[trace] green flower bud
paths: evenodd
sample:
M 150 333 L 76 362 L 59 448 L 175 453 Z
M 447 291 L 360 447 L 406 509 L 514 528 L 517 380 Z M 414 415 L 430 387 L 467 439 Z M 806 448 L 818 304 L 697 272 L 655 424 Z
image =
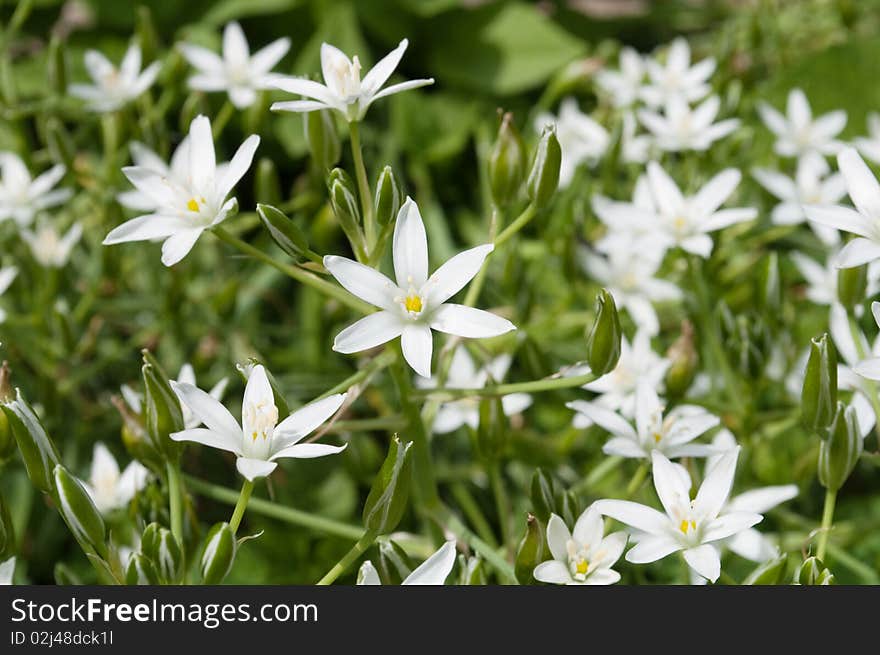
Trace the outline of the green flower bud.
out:
M 402 203 L 402 195 L 396 181 L 392 168 L 389 166 L 385 166 L 379 176 L 376 187 L 375 202 L 375 216 L 378 223 L 381 227 L 387 225 L 395 220 Z
M 402 517 L 407 505 L 411 477 L 410 468 L 410 459 L 406 456 L 413 442 L 402 445 L 396 435 L 392 440 L 387 456 L 374 480 L 363 510 L 362 520 L 365 528 L 377 534 L 385 534 L 394 530 Z
M 544 129 L 536 150 L 534 159 L 527 183 L 528 197 L 538 208 L 542 208 L 548 204 L 558 186 L 561 162 L 561 149 L 556 134 L 555 127 L 549 126 Z
M 756 293 L 757 305 L 760 309 L 764 310 L 766 315 L 773 317 L 777 316 L 782 306 L 782 289 L 778 253 L 772 250 L 761 261 L 758 268 Z
M 156 573 L 161 584 L 172 584 L 179 583 L 182 575 L 183 565 L 183 554 L 179 543 L 169 529 L 160 526 L 156 523 L 152 523 L 146 527 L 141 539 L 140 551 L 153 563 Z
M 496 460 L 503 452 L 507 439 L 507 426 L 501 397 L 487 397 L 480 400 L 478 409 L 479 423 L 476 432 L 476 450 L 479 456 L 490 461 Z
M 544 469 L 538 468 L 533 475 L 530 485 L 530 496 L 533 514 L 538 518 L 540 522 L 546 524 L 550 517 L 551 513 L 555 512 L 556 506 L 556 502 L 555 497 L 556 493 L 554 481 Z
M 8 421 L 4 412 L 0 411 L 0 463 L 8 459 L 14 451 L 15 447 L 15 441 L 11 426 Z M 0 403 L 6 403 L 14 400 L 14 393 L 11 384 L 11 371 L 6 360 L 0 364 Z
M 169 434 L 184 429 L 182 413 L 179 400 L 170 385 L 168 376 L 151 353 L 145 349 L 142 352 L 144 364 L 142 368 L 145 392 L 144 407 L 146 427 L 149 435 L 157 449 L 168 459 L 175 460 L 179 457 L 180 445 L 170 439 Z
M 807 429 L 822 434 L 830 424 L 835 415 L 837 400 L 837 362 L 836 351 L 827 334 L 823 334 L 821 337 L 812 339 L 802 390 L 801 405 L 802 422 Z
M 146 526 L 142 534 L 140 542 L 140 551 L 150 559 L 154 559 L 158 549 L 159 539 L 159 534 L 161 527 L 158 523 L 154 522 Z
M 57 463 L 53 473 L 56 493 L 61 514 L 75 537 L 80 543 L 92 549 L 101 557 L 106 559 L 108 551 L 105 541 L 106 535 L 104 522 L 91 497 L 77 478 L 68 472 L 63 465 Z
M 759 566 L 744 580 L 742 584 L 747 585 L 776 585 L 781 584 L 787 569 L 787 554 L 783 554 L 779 557 L 771 560 Z
M 601 376 L 613 370 L 616 366 L 620 357 L 621 345 L 621 330 L 618 313 L 614 299 L 610 292 L 604 289 L 597 295 L 597 302 L 596 317 L 587 337 L 587 361 L 592 372 L 597 376 Z
M 63 40 L 55 33 L 50 40 L 47 53 L 47 64 L 48 68 L 47 75 L 49 86 L 56 95 L 65 95 L 67 91 L 67 73 L 66 50 Z
M 379 557 L 377 563 L 377 572 L 384 584 L 394 585 L 398 585 L 411 573 L 414 568 L 413 564 L 406 552 L 395 542 L 391 540 L 383 540 L 379 545 Z
M 867 294 L 867 274 L 868 264 L 851 268 L 839 269 L 837 276 L 837 294 L 839 302 L 848 310 L 851 311 L 865 301 Z
M 15 543 L 14 528 L 8 506 L 1 493 L 0 495 L 0 561 L 5 560 L 13 554 Z
M 818 473 L 820 482 L 827 490 L 836 491 L 841 488 L 855 467 L 863 449 L 863 440 L 859 428 L 855 408 L 838 401 L 836 413 L 827 431 L 827 436 L 821 441 L 818 460 Z
M 531 512 L 527 517 L 526 529 L 525 534 L 518 547 L 515 559 L 515 574 L 519 584 L 534 584 L 533 572 L 536 566 L 544 560 L 544 529 L 541 523 Z
M 667 351 L 666 355 L 671 363 L 666 373 L 665 382 L 666 395 L 670 398 L 682 398 L 687 391 L 695 378 L 698 369 L 699 359 L 693 340 L 693 326 L 689 321 L 683 321 L 681 328 L 681 334 Z
M 214 525 L 209 532 L 206 539 L 201 561 L 201 571 L 204 584 L 220 584 L 231 569 L 235 557 L 237 544 L 233 533 L 228 523 L 223 522 Z
M 458 558 L 460 574 L 458 584 L 464 586 L 480 586 L 488 584 L 483 560 L 477 556 L 468 558 L 462 554 Z
M 288 255 L 298 261 L 309 248 L 308 240 L 305 234 L 294 222 L 278 209 L 272 206 L 260 203 L 257 207 L 257 212 L 262 222 L 277 245 Z
M 823 564 L 817 557 L 810 557 L 805 560 L 795 573 L 793 581 L 794 585 L 830 585 L 835 584 L 834 576 Z
M 126 585 L 154 585 L 159 584 L 159 577 L 152 561 L 142 553 L 136 553 L 131 556 L 126 572 L 125 579 Z
M 360 208 L 354 186 L 350 177 L 342 169 L 336 168 L 330 174 L 328 181 L 330 200 L 334 213 L 342 229 L 354 247 L 363 249 L 364 241 L 360 226 L 361 222 Z
M 276 166 L 271 159 L 264 157 L 259 160 L 257 166 L 255 180 L 255 197 L 262 203 L 266 205 L 278 205 L 281 201 L 281 191 L 279 178 Z
M 309 151 L 317 166 L 323 171 L 329 170 L 339 161 L 341 154 L 341 145 L 331 110 L 320 110 L 307 113 L 305 117 L 305 136 Z
M 526 154 L 524 145 L 520 136 L 513 123 L 513 115 L 508 112 L 503 115 L 496 140 L 490 155 L 488 165 L 490 186 L 493 199 L 497 206 L 505 206 L 517 198 L 526 172 Z
M 53 470 L 60 460 L 57 449 L 32 409 L 22 397 L 19 390 L 16 390 L 16 400 L 4 402 L 1 407 L 23 459 L 30 481 L 41 491 L 51 494 L 54 488 Z

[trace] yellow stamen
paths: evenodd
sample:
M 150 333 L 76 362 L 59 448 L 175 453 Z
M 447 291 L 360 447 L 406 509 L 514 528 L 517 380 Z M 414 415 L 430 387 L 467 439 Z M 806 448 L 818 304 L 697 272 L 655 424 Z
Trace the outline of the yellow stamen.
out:
M 660 442 L 662 438 L 662 434 L 658 432 L 655 432 L 654 435 L 655 443 L 659 443 Z
M 186 205 L 189 210 L 196 213 L 200 211 L 199 201 L 194 197 L 190 198 Z M 201 202 L 203 203 L 205 202 L 204 198 L 200 198 Z
M 582 559 L 577 562 L 576 569 L 576 573 L 584 575 L 588 572 L 589 567 L 589 563 L 586 559 Z
M 696 525 L 695 521 L 691 520 L 690 521 L 686 520 L 682 520 L 680 524 L 679 528 L 682 533 L 687 534 L 691 530 L 696 530 Z
M 404 303 L 405 307 L 408 312 L 413 312 L 418 313 L 422 311 L 422 300 L 420 296 L 416 295 L 411 295 L 406 297 Z

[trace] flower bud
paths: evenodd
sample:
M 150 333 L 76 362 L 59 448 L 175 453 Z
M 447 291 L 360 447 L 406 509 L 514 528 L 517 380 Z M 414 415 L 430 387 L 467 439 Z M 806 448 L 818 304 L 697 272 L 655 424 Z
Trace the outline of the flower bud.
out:
M 335 168 L 330 174 L 328 181 L 330 200 L 334 213 L 340 225 L 353 247 L 362 249 L 364 242 L 360 227 L 361 221 L 361 213 L 354 186 L 350 177 L 341 168 Z
M 604 289 L 597 295 L 596 317 L 587 337 L 587 361 L 593 374 L 601 376 L 613 370 L 618 362 L 621 350 L 621 330 L 618 313 L 614 299 L 610 292 Z
M 320 110 L 307 113 L 305 117 L 305 136 L 309 151 L 316 164 L 322 171 L 326 171 L 333 167 L 339 160 L 341 155 L 341 145 L 331 110 Z
M 794 575 L 793 584 L 798 585 L 830 585 L 835 584 L 834 576 L 823 564 L 817 557 L 808 557 L 797 570 Z
M 464 586 L 482 586 L 487 584 L 487 579 L 483 560 L 477 556 L 468 558 L 462 554 L 458 558 L 460 574 L 458 584 Z
M 826 333 L 820 337 L 812 339 L 802 390 L 801 405 L 802 424 L 809 430 L 822 434 L 830 424 L 835 414 L 837 399 L 837 361 L 835 349 Z
M 513 123 L 513 115 L 508 112 L 503 115 L 496 140 L 489 157 L 488 165 L 490 186 L 493 199 L 496 205 L 504 206 L 516 199 L 525 176 L 526 168 L 526 152 L 521 138 Z
M 362 520 L 365 528 L 377 534 L 384 534 L 392 531 L 397 525 L 402 517 L 407 505 L 411 475 L 410 470 L 410 459 L 406 456 L 413 442 L 402 445 L 396 435 L 392 440 L 387 456 L 374 480 L 363 510 Z
M 288 255 L 294 259 L 301 259 L 303 255 L 309 248 L 308 240 L 305 234 L 294 222 L 278 209 L 272 206 L 260 203 L 257 207 L 257 212 L 262 222 L 277 245 Z
M 555 127 L 547 126 L 544 130 L 537 147 L 534 159 L 527 183 L 528 197 L 537 208 L 542 208 L 548 204 L 558 186 L 561 162 L 561 149 L 556 134 Z
M 180 446 L 169 438 L 170 434 L 184 429 L 182 413 L 179 400 L 170 385 L 168 376 L 151 353 L 145 349 L 142 352 L 144 364 L 142 368 L 145 389 L 144 406 L 145 419 L 147 431 L 157 449 L 168 459 L 175 460 L 179 457 Z
M 60 461 L 57 449 L 32 409 L 22 397 L 19 390 L 16 390 L 16 400 L 4 402 L 1 407 L 20 451 L 30 480 L 40 490 L 47 493 L 52 493 L 54 486 L 52 470 Z
M 15 543 L 14 528 L 9 511 L 8 506 L 1 493 L 0 495 L 0 560 L 4 560 L 11 556 L 14 550 Z
M 281 201 L 281 194 L 280 183 L 277 169 L 273 161 L 268 158 L 264 157 L 259 160 L 257 166 L 255 180 L 255 197 L 261 203 L 267 205 L 278 205 Z
M 836 413 L 827 431 L 827 436 L 821 441 L 818 462 L 818 474 L 820 483 L 827 489 L 831 491 L 837 491 L 842 487 L 856 465 L 863 449 L 863 440 L 859 429 L 855 408 L 851 406 L 847 407 L 844 403 L 838 401 Z
M 502 453 L 506 444 L 507 426 L 501 397 L 487 397 L 480 400 L 478 409 L 479 421 L 476 432 L 476 451 L 480 457 L 490 461 L 496 460 Z
M 141 540 L 140 551 L 153 563 L 160 584 L 173 584 L 178 583 L 181 577 L 183 566 L 183 556 L 181 548 L 171 531 L 152 522 L 144 531 Z
M 384 226 L 394 221 L 399 211 L 402 201 L 401 193 L 396 181 L 392 168 L 389 166 L 385 166 L 379 176 L 376 187 L 375 202 L 375 216 L 377 221 L 380 226 Z
M 760 565 L 743 581 L 742 585 L 776 585 L 781 584 L 787 569 L 787 554 L 783 554 L 778 557 Z
M 525 534 L 518 547 L 515 559 L 515 576 L 520 584 L 534 584 L 533 572 L 536 566 L 544 560 L 544 529 L 541 523 L 531 512 L 527 517 L 526 529 Z
M 757 306 L 764 311 L 766 315 L 772 317 L 777 316 L 782 306 L 782 289 L 778 253 L 772 250 L 760 261 L 758 270 L 756 294 Z
M 236 542 L 235 537 L 228 523 L 223 522 L 214 525 L 209 532 L 206 539 L 201 561 L 201 571 L 204 584 L 212 585 L 221 583 L 231 569 L 236 553 Z
M 125 577 L 125 581 L 127 585 L 154 585 L 159 584 L 159 577 L 153 563 L 147 556 L 142 553 L 134 553 L 128 564 Z
M 413 564 L 408 556 L 401 546 L 392 540 L 384 540 L 379 543 L 379 557 L 377 563 L 378 573 L 384 584 L 394 585 L 398 585 L 411 573 L 414 568 Z
M 671 361 L 665 377 L 665 387 L 667 398 L 682 398 L 687 391 L 695 378 L 698 369 L 699 359 L 693 340 L 693 327 L 691 323 L 683 320 L 680 335 L 667 351 L 666 356 Z
M 867 294 L 867 280 L 868 264 L 850 268 L 838 269 L 837 278 L 837 294 L 839 302 L 848 310 L 851 311 L 865 301 Z
M 92 549 L 101 557 L 106 559 L 108 551 L 105 541 L 106 535 L 104 522 L 91 497 L 77 478 L 69 473 L 63 465 L 57 464 L 53 472 L 55 486 L 60 512 L 76 539 L 82 544 Z
M 15 441 L 11 427 L 4 412 L 0 411 L 0 464 L 11 456 L 15 448 Z M 0 403 L 6 403 L 14 399 L 14 395 L 11 385 L 11 371 L 6 360 L 0 364 Z
M 47 52 L 47 80 L 49 86 L 56 95 L 65 95 L 67 91 L 67 73 L 66 50 L 64 43 L 59 35 L 54 34 L 50 40 Z
M 531 480 L 530 489 L 530 496 L 533 514 L 538 518 L 540 522 L 546 524 L 550 517 L 551 513 L 555 512 L 556 503 L 555 498 L 555 485 L 552 479 L 544 469 L 538 468 L 535 472 Z

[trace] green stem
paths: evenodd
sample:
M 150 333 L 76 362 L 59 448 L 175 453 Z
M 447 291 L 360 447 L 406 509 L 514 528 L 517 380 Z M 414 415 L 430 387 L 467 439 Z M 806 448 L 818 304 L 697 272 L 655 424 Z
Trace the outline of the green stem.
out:
M 216 226 L 211 230 L 219 239 L 256 259 L 276 269 L 303 284 L 311 287 L 361 313 L 368 314 L 375 310 L 372 306 L 358 299 L 343 289 L 299 267 L 279 262 L 257 248 L 236 237 L 220 226 Z
M 501 471 L 500 462 L 494 461 L 489 464 L 488 469 L 489 476 L 496 507 L 501 533 L 501 541 L 509 556 L 512 556 L 511 543 L 510 515 L 511 511 L 509 500 L 505 491 Z
M 450 487 L 450 491 L 468 520 L 473 526 L 479 537 L 490 545 L 493 549 L 497 547 L 496 538 L 487 519 L 467 487 L 465 482 L 453 482 Z
M 494 244 L 497 248 L 514 236 L 533 219 L 537 211 L 535 205 L 530 203 L 521 214 L 494 239 Z
M 624 458 L 617 456 L 610 456 L 604 458 L 600 464 L 591 470 L 589 474 L 571 488 L 574 493 L 580 493 L 592 488 L 607 475 L 619 466 L 623 462 Z
M 647 463 L 643 462 L 636 471 L 626 489 L 625 493 L 627 498 L 631 498 L 638 490 L 640 488 L 646 477 L 648 472 L 648 467 Z
M 320 400 L 335 394 L 344 392 L 348 390 L 353 386 L 371 377 L 372 375 L 388 366 L 396 360 L 396 353 L 392 350 L 385 350 L 371 361 L 363 368 L 333 387 L 314 400 Z
M 349 124 L 350 134 L 350 142 L 355 168 L 363 217 L 367 254 L 371 254 L 376 244 L 377 232 L 374 215 L 372 197 L 363 157 L 358 122 L 354 121 Z
M 358 540 L 345 556 L 336 563 L 317 583 L 317 585 L 325 586 L 331 584 L 355 562 L 375 541 L 377 534 L 372 531 L 368 531 Z
M 867 392 L 868 397 L 878 421 L 875 425 L 875 433 L 878 439 L 878 444 L 880 444 L 880 399 L 876 383 L 873 380 L 863 379 L 862 386 Z M 866 351 L 864 337 L 852 313 L 848 312 L 848 321 L 850 332 L 860 360 L 864 360 L 869 356 Z
M 826 493 L 817 549 L 817 556 L 819 560 L 824 560 L 827 548 L 829 534 L 833 523 L 833 517 L 836 501 L 836 491 L 828 489 Z
M 249 480 L 244 480 L 239 497 L 230 520 L 229 525 L 234 536 L 237 533 L 240 523 L 246 509 L 254 487 L 254 483 Z
M 515 393 L 531 393 L 579 387 L 590 382 L 595 381 L 596 377 L 592 372 L 578 376 L 564 377 L 560 376 L 527 382 L 495 385 L 490 385 L 480 388 L 444 388 L 417 390 L 413 392 L 414 397 L 429 398 L 437 401 L 444 402 L 473 397 L 494 397 L 507 395 Z
M 181 473 L 179 463 L 173 463 L 169 461 L 166 464 L 166 469 L 168 486 L 171 527 L 172 533 L 182 547 L 184 543 L 183 536 L 183 505 L 181 477 Z
M 215 140 L 219 138 L 234 113 L 235 109 L 230 100 L 227 100 L 214 118 L 212 125 L 212 135 Z

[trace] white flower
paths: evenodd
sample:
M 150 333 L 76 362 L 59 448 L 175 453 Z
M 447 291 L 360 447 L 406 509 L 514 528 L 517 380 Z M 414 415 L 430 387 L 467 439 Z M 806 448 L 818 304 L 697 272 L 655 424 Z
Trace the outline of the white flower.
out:
M 602 92 L 610 98 L 612 105 L 619 108 L 631 106 L 638 100 L 642 87 L 645 75 L 645 60 L 636 50 L 630 47 L 623 47 L 620 52 L 619 59 L 619 70 L 612 70 L 604 68 L 595 74 L 595 82 Z
M 350 60 L 342 51 L 326 43 L 321 45 L 321 61 L 324 84 L 305 79 L 287 77 L 277 78 L 271 83 L 274 87 L 287 92 L 304 96 L 311 99 L 273 103 L 271 109 L 275 111 L 308 112 L 321 109 L 336 109 L 350 122 L 361 120 L 372 103 L 380 98 L 404 91 L 432 84 L 434 79 L 420 79 L 403 82 L 382 88 L 397 67 L 408 45 L 408 39 L 403 39 L 397 48 L 383 58 L 361 79 L 361 65 L 357 56 Z
M 686 39 L 680 37 L 674 40 L 668 50 L 665 65 L 661 64 L 656 58 L 647 58 L 646 63 L 650 83 L 641 89 L 642 99 L 649 105 L 657 107 L 662 106 L 673 97 L 688 102 L 695 102 L 705 97 L 712 90 L 707 82 L 716 69 L 715 58 L 706 58 L 691 66 L 691 54 L 689 45 Z
M 808 219 L 822 225 L 855 234 L 857 238 L 850 240 L 842 249 L 837 258 L 837 268 L 851 268 L 880 259 L 880 184 L 854 148 L 845 148 L 837 156 L 838 166 L 844 178 L 849 196 L 856 208 L 854 209 L 840 205 L 808 205 L 804 207 Z
M 721 514 L 731 490 L 739 451 L 739 447 L 726 451 L 708 472 L 694 499 L 690 497 L 691 480 L 684 467 L 674 464 L 658 452 L 653 454 L 653 478 L 656 491 L 666 513 L 635 502 L 620 500 L 601 500 L 594 504 L 601 513 L 638 530 L 637 545 L 627 552 L 626 560 L 636 564 L 653 562 L 682 550 L 685 561 L 698 574 L 713 582 L 720 576 L 720 556 L 715 542 L 732 537 L 760 522 L 763 517 L 755 512 L 734 511 Z
M 837 284 L 839 273 L 836 263 L 837 254 L 830 254 L 824 266 L 809 257 L 798 252 L 792 252 L 791 257 L 795 265 L 808 284 L 805 294 L 808 299 L 816 304 L 827 305 L 832 305 L 838 302 Z M 866 297 L 875 296 L 880 290 L 880 260 L 868 264 L 867 271 L 867 280 Z M 855 311 L 860 314 L 862 310 L 862 306 L 856 306 Z
M 169 435 L 174 441 L 191 441 L 237 454 L 236 468 L 248 481 L 267 476 L 277 467 L 277 458 L 312 458 L 339 453 L 345 449 L 346 445 L 339 447 L 314 443 L 298 443 L 336 412 L 345 400 L 346 394 L 337 394 L 314 402 L 294 412 L 278 424 L 278 409 L 275 404 L 273 392 L 263 365 L 255 365 L 246 384 L 242 407 L 242 425 L 238 422 L 220 402 L 191 384 L 171 381 L 172 389 L 207 428 L 191 428 Z
M 200 115 L 193 120 L 190 127 L 186 161 L 188 174 L 185 179 L 168 176 L 150 168 L 137 166 L 123 168 L 125 175 L 140 192 L 152 200 L 156 207 L 151 213 L 139 216 L 113 229 L 102 242 L 106 245 L 135 241 L 165 238 L 162 249 L 162 261 L 167 267 L 177 263 L 192 249 L 202 232 L 222 222 L 237 205 L 235 198 L 225 199 L 250 166 L 260 138 L 255 135 L 250 135 L 239 148 L 232 160 L 222 171 L 217 168 L 210 119 Z
M 496 336 L 517 328 L 509 321 L 486 311 L 445 302 L 464 287 L 479 271 L 485 259 L 494 248 L 492 244 L 481 245 L 454 256 L 428 277 L 428 252 L 425 228 L 416 203 L 408 197 L 398 213 L 393 237 L 392 250 L 396 284 L 380 272 L 344 257 L 326 255 L 323 260 L 326 268 L 348 292 L 383 310 L 364 317 L 338 334 L 334 341 L 333 350 L 348 354 L 373 348 L 400 336 L 403 356 L 415 372 L 424 377 L 431 377 L 432 330 L 467 338 L 483 338 Z
M 232 103 L 237 109 L 243 109 L 252 105 L 256 99 L 258 90 L 272 88 L 271 83 L 275 76 L 271 73 L 271 69 L 283 58 L 290 48 L 290 41 L 287 37 L 278 39 L 251 55 L 246 37 L 239 23 L 234 21 L 225 26 L 222 43 L 222 57 L 205 48 L 189 44 L 181 44 L 179 47 L 184 56 L 199 72 L 188 79 L 189 88 L 196 90 L 212 92 L 221 91 L 227 92 Z
M 13 581 L 16 558 L 14 556 L 1 563 L 0 564 L 0 585 L 13 585 Z
M 53 189 L 65 174 L 65 167 L 59 163 L 47 171 L 32 179 L 27 167 L 17 154 L 10 152 L 0 152 L 0 221 L 12 219 L 20 226 L 27 226 L 32 222 L 35 215 L 40 211 L 61 204 L 73 195 L 70 189 Z
M 80 223 L 74 223 L 65 235 L 61 236 L 55 228 L 47 224 L 40 227 L 36 232 L 23 228 L 20 233 L 22 238 L 28 245 L 34 258 L 41 266 L 59 268 L 65 266 L 70 256 L 72 249 L 82 236 L 82 227 Z
M 496 357 L 487 363 L 483 368 L 477 369 L 474 361 L 463 345 L 459 345 L 453 353 L 444 388 L 459 389 L 482 388 L 490 381 L 498 383 L 503 379 L 512 361 L 511 356 L 506 354 Z M 440 404 L 433 425 L 433 432 L 440 434 L 445 434 L 467 425 L 475 430 L 479 425 L 479 399 L 468 398 Z M 522 392 L 503 396 L 501 400 L 504 414 L 508 416 L 520 413 L 532 404 L 532 397 Z M 417 378 L 416 383 L 420 388 L 434 388 L 438 385 L 436 379 Z
M 871 380 L 880 381 L 880 354 L 878 346 L 880 341 L 880 335 L 875 342 L 874 347 L 869 348 L 866 341 L 862 341 L 862 350 L 873 355 L 860 361 L 856 360 L 858 351 L 851 330 L 846 330 L 850 336 L 849 341 L 846 341 L 844 326 L 848 327 L 848 323 L 844 324 L 845 315 L 840 308 L 835 315 L 832 311 L 832 328 L 835 338 L 835 342 L 841 342 L 838 346 L 846 361 L 850 363 L 854 372 L 858 375 Z M 880 302 L 874 301 L 871 305 L 871 309 L 874 320 L 880 327 Z
M 691 443 L 698 437 L 719 425 L 719 419 L 698 406 L 678 405 L 664 417 L 664 407 L 652 386 L 646 381 L 640 381 L 635 392 L 635 426 L 618 414 L 599 403 L 579 400 L 569 402 L 565 405 L 577 413 L 573 423 L 579 429 L 595 423 L 614 436 L 602 446 L 605 454 L 624 457 L 650 460 L 655 452 L 661 453 L 671 458 L 688 457 L 705 457 L 714 453 L 715 449 L 711 445 Z
M 97 509 L 102 513 L 107 513 L 126 506 L 131 500 L 146 484 L 150 472 L 137 461 L 132 461 L 121 473 L 117 462 L 112 454 L 102 442 L 97 442 L 94 447 L 89 479 L 84 486 L 94 502 Z
M 562 189 L 569 185 L 579 165 L 586 163 L 592 167 L 608 149 L 610 139 L 608 131 L 579 109 L 577 101 L 570 96 L 561 102 L 558 117 L 548 113 L 538 115 L 534 124 L 536 131 L 541 132 L 547 124 L 555 124 L 557 137 L 560 145 L 562 158 L 560 167 L 559 184 Z
M 94 84 L 89 85 L 83 84 L 72 84 L 69 88 L 70 94 L 87 102 L 90 109 L 101 113 L 115 111 L 144 93 L 154 82 L 160 70 L 160 62 L 154 62 L 141 72 L 142 59 L 141 50 L 137 44 L 132 44 L 126 52 L 118 69 L 101 53 L 94 50 L 87 50 L 84 59 L 86 69 Z
M 546 583 L 572 585 L 609 585 L 620 581 L 620 574 L 610 568 L 619 560 L 627 541 L 627 534 L 622 531 L 613 533 L 603 538 L 604 528 L 602 517 L 594 505 L 586 509 L 576 521 L 573 531 L 569 531 L 564 521 L 557 514 L 551 514 L 546 531 L 548 547 L 554 559 L 537 564 L 533 573 L 536 580 Z
M 647 175 L 641 173 L 636 181 L 631 202 L 613 200 L 597 193 L 590 199 L 593 211 L 606 228 L 608 232 L 595 244 L 598 251 L 610 254 L 616 252 L 636 252 L 642 255 L 650 251 L 650 257 L 659 265 L 669 245 L 665 240 L 656 239 L 657 223 L 657 213 Z
M 9 266 L 0 268 L 0 297 L 7 290 L 17 275 L 18 269 L 13 266 Z M 5 321 L 7 314 L 1 307 L 0 310 L 0 324 Z
M 868 137 L 859 137 L 854 140 L 854 144 L 863 155 L 875 163 L 880 163 L 880 113 L 874 112 L 870 112 L 867 117 Z
M 759 168 L 753 171 L 754 178 L 769 192 L 781 201 L 772 211 L 771 220 L 777 225 L 796 225 L 808 220 L 803 206 L 813 204 L 836 204 L 846 193 L 846 185 L 843 175 L 839 173 L 830 174 L 830 168 L 825 158 L 817 153 L 809 152 L 799 159 L 795 177 L 791 178 L 780 172 Z M 836 245 L 840 239 L 836 229 L 814 222 L 808 223 L 819 238 L 827 245 Z
M 402 581 L 400 585 L 443 585 L 453 568 L 456 556 L 456 543 L 454 539 L 444 543 L 444 545 L 414 570 Z M 356 585 L 382 585 L 378 574 L 370 560 L 366 560 L 360 568 Z
M 638 123 L 635 116 L 632 112 L 625 112 L 622 118 L 621 147 L 621 158 L 626 163 L 634 163 L 643 164 L 648 160 L 653 141 L 652 137 L 646 134 L 637 134 Z
M 846 126 L 847 114 L 842 110 L 833 111 L 814 119 L 808 99 L 801 89 L 796 88 L 789 91 L 785 116 L 764 101 L 758 105 L 758 111 L 767 128 L 776 135 L 777 139 L 773 148 L 778 155 L 789 157 L 799 156 L 811 151 L 815 151 L 823 155 L 835 154 L 840 150 L 843 144 L 835 138 Z
M 665 104 L 663 113 L 645 109 L 638 111 L 639 120 L 652 134 L 655 142 L 660 149 L 674 152 L 691 150 L 700 151 L 706 150 L 716 141 L 732 133 L 740 124 L 739 119 L 733 118 L 714 123 L 720 109 L 720 98 L 713 95 L 693 109 L 680 97 L 670 98 Z

